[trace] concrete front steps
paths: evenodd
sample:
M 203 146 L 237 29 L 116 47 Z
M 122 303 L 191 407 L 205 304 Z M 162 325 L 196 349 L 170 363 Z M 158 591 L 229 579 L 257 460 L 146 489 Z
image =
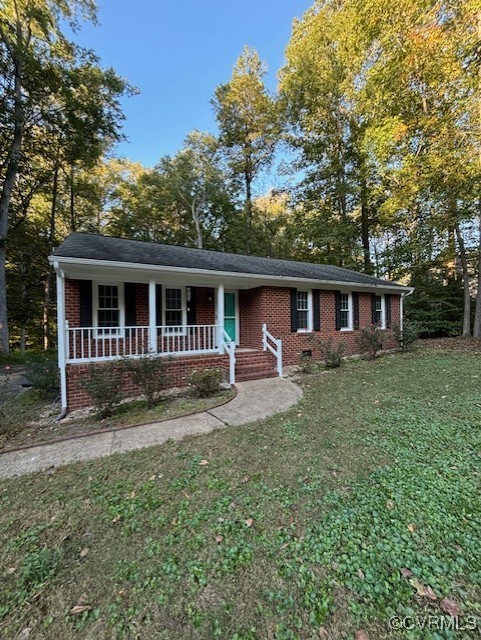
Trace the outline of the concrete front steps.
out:
M 269 352 L 253 350 L 244 350 L 240 349 L 236 351 L 236 382 L 240 382 L 260 379 L 277 377 L 277 362 L 275 357 Z

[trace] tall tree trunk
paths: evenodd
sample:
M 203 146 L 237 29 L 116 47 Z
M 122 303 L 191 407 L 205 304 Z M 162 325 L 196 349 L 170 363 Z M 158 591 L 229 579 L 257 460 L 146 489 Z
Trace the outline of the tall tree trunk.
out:
M 70 185 L 70 228 L 71 232 L 75 232 L 77 227 L 75 217 L 75 202 L 74 179 L 74 166 L 72 163 L 70 170 L 69 187 Z
M 18 171 L 20 161 L 24 128 L 24 116 L 22 100 L 21 63 L 17 58 L 14 62 L 15 71 L 14 78 L 14 129 L 12 142 L 9 150 L 6 171 L 0 195 L 0 350 L 5 354 L 9 354 L 9 339 L 8 316 L 6 284 L 6 257 L 9 209 L 14 186 Z
M 477 338 L 481 337 L 481 201 L 479 204 L 479 230 L 478 263 L 477 293 L 476 298 L 475 317 L 473 327 L 473 336 Z M 478 93 L 477 97 L 478 101 L 478 125 L 479 133 L 481 133 L 481 65 L 478 61 Z M 477 35 L 478 47 L 481 43 L 481 11 L 477 11 Z M 479 144 L 478 153 L 478 161 L 481 169 L 481 144 Z
M 197 211 L 197 207 L 195 201 L 191 201 L 191 211 L 192 217 L 196 231 L 196 242 L 197 248 L 203 249 L 203 235 L 201 222 Z
M 458 223 L 456 222 L 454 226 L 459 249 L 459 253 L 462 271 L 463 293 L 463 328 L 462 333 L 463 337 L 471 336 L 471 302 L 469 280 L 468 264 L 464 240 Z
M 50 349 L 50 310 L 51 290 L 52 268 L 49 263 L 45 280 L 44 287 L 43 320 L 43 342 L 44 350 Z M 52 252 L 55 240 L 56 218 L 56 214 L 58 191 L 58 183 L 59 171 L 58 152 L 54 171 L 52 191 L 52 201 L 50 214 L 49 237 L 48 248 L 49 246 L 49 254 Z
M 370 248 L 369 225 L 369 211 L 368 194 L 366 177 L 362 169 L 360 190 L 361 206 L 361 236 L 364 260 L 364 271 L 368 274 L 374 274 L 373 265 L 371 259 Z
M 250 171 L 246 169 L 245 174 L 245 182 L 246 194 L 245 211 L 246 233 L 246 254 L 250 255 L 252 251 L 252 220 L 253 216 L 252 197 L 252 177 Z
M 479 220 L 479 229 L 478 252 L 478 267 L 477 286 L 477 290 L 475 311 L 475 315 L 473 327 L 473 335 L 476 339 L 481 337 L 481 213 L 480 211 Z
M 446 279 L 449 284 L 454 284 L 457 280 L 456 257 L 456 251 L 455 228 L 454 224 L 449 224 L 447 232 L 447 246 L 446 269 Z
M 26 350 L 26 327 L 22 325 L 20 328 L 20 351 L 23 355 L 24 354 Z

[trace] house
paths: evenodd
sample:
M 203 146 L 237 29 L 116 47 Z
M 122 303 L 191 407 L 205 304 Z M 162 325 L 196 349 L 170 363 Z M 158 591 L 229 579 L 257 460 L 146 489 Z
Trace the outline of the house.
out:
M 283 366 L 297 363 L 301 353 L 311 353 L 316 360 L 320 358 L 309 337 L 313 335 L 345 342 L 348 356 L 358 351 L 357 336 L 360 327 L 375 324 L 388 328 L 396 324 L 402 325 L 403 297 L 413 290 L 398 284 L 339 267 L 226 253 L 79 233 L 73 233 L 49 256 L 57 275 L 58 339 L 62 405 L 64 410 L 88 406 L 89 399 L 80 382 L 91 362 L 101 364 L 120 357 L 137 358 L 146 354 L 171 355 L 168 364 L 171 385 L 180 386 L 193 370 L 205 367 L 220 367 L 229 382 L 282 375 Z M 126 379 L 124 392 L 126 396 L 135 394 L 137 389 Z

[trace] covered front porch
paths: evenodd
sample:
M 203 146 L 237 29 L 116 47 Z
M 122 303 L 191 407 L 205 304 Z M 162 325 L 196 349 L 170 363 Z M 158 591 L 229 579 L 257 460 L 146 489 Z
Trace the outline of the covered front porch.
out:
M 229 278 L 220 279 L 215 273 L 207 278 L 191 274 L 166 272 L 153 274 L 149 269 L 128 269 L 104 266 L 88 267 L 72 264 L 57 270 L 58 304 L 59 338 L 59 360 L 61 368 L 122 358 L 135 358 L 151 356 L 179 358 L 179 371 L 195 366 L 196 358 L 204 366 L 208 357 L 216 367 L 221 355 L 226 365 L 227 379 L 230 383 L 255 376 L 282 375 L 282 352 L 281 341 L 270 335 L 257 313 L 260 289 L 251 283 Z

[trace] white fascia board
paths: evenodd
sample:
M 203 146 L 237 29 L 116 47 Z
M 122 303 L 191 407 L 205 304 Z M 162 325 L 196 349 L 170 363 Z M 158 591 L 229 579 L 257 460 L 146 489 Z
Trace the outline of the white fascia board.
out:
M 300 283 L 321 286 L 327 289 L 339 289 L 363 291 L 367 289 L 375 291 L 380 290 L 400 294 L 413 292 L 415 288 L 386 283 L 386 285 L 378 284 L 365 284 L 350 282 L 325 280 L 309 278 L 294 278 L 287 276 L 279 276 L 223 271 L 217 271 L 205 269 L 195 269 L 183 267 L 179 267 L 101 260 L 67 257 L 53 255 L 49 257 L 49 262 L 70 265 L 111 268 L 144 271 L 152 273 L 200 276 L 211 278 L 218 280 L 224 278 L 236 279 L 249 283 L 253 286 L 295 286 Z

